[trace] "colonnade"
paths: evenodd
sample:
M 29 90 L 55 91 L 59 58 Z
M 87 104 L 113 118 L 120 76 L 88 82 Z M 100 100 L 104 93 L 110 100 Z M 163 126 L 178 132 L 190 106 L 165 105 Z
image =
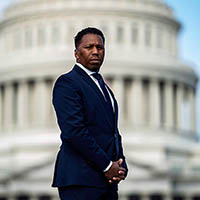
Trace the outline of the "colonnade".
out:
M 135 193 L 127 195 L 120 194 L 119 196 L 119 200 L 200 200 L 200 194 L 193 194 L 195 195 L 189 194 L 172 194 L 172 195 L 165 193 L 152 194 L 144 193 Z M 3 200 L 59 200 L 58 195 L 54 195 L 54 196 L 49 194 L 43 195 L 39 195 L 33 194 L 35 195 L 28 194 L 24 194 L 26 195 L 22 195 L 18 196 L 18 195 L 10 197 L 4 198 L 0 196 L 0 199 Z
M 177 194 L 171 194 L 171 195 L 168 193 L 164 193 L 160 192 L 160 193 L 153 194 L 143 193 L 134 194 L 134 193 L 129 195 L 121 196 L 120 200 L 199 200 L 200 198 L 200 193 L 198 194 L 186 194 L 188 193 L 184 194 L 185 193 Z
M 38 195 L 36 194 L 32 195 L 34 194 L 30 194 L 26 193 L 28 194 L 14 195 L 10 196 L 10 197 L 6 195 L 5 199 L 2 195 L 2 198 L 0 195 L 0 200 L 59 200 L 59 199 L 58 195 L 53 196 L 47 193 L 48 194 L 41 194 L 43 195 L 38 194 Z
M 53 84 L 53 79 L 43 79 L 38 78 L 33 80 L 20 80 L 13 82 L 6 82 L 0 84 L 0 130 L 24 129 L 34 127 L 45 127 L 47 128 L 53 126 L 55 123 L 52 105 L 51 103 L 52 95 L 51 93 Z
M 187 131 L 195 134 L 195 88 L 168 80 L 167 81 L 152 78 L 147 80 L 140 77 L 125 78 L 121 76 L 112 79 L 110 83 L 113 90 L 118 101 L 120 110 L 120 122 L 124 125 L 131 125 L 137 127 L 145 126 L 155 128 L 165 128 L 171 130 L 173 129 L 178 130 L 184 130 L 183 126 L 184 115 L 189 115 L 189 121 L 184 123 L 188 123 Z M 1 83 L 0 98 L 0 128 L 6 130 L 14 128 L 25 129 L 31 127 L 47 127 L 55 124 L 54 113 L 51 102 L 52 96 L 53 79 L 37 78 L 33 80 L 22 80 L 11 82 Z M 189 113 L 184 113 L 184 107 L 186 104 L 189 108 Z
M 117 77 L 119 78 L 114 78 L 111 82 L 111 86 L 113 89 L 116 97 L 120 106 L 120 115 L 122 124 L 131 124 L 136 127 L 146 126 L 153 128 L 161 128 L 169 130 L 173 130 L 189 132 L 194 135 L 196 130 L 195 103 L 195 97 L 196 99 L 195 89 L 191 86 L 180 83 L 170 80 L 160 80 L 156 78 L 152 78 L 147 80 L 141 77 L 133 77 L 133 79 L 124 79 L 121 77 Z M 189 121 L 186 122 L 184 121 L 185 115 L 189 115 Z M 185 106 L 189 107 L 188 113 L 183 110 Z M 187 128 L 183 126 L 183 123 L 187 124 Z

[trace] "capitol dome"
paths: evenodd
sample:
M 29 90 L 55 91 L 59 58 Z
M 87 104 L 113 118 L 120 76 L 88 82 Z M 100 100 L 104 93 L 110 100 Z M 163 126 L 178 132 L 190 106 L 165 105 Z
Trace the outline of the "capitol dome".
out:
M 177 40 L 181 25 L 175 18 L 171 9 L 163 0 L 25 0 L 14 0 L 6 10 L 0 25 L 0 137 L 0 198 L 7 199 L 53 199 L 58 198 L 55 190 L 50 187 L 55 155 L 59 145 L 59 132 L 51 102 L 51 92 L 55 80 L 60 74 L 70 70 L 75 62 L 73 52 L 74 48 L 73 39 L 76 33 L 84 27 L 94 26 L 104 31 L 106 39 L 106 57 L 102 69 L 105 78 L 114 91 L 119 104 L 120 112 L 120 128 L 124 143 L 129 165 L 129 178 L 120 185 L 120 199 L 134 200 L 147 197 L 156 200 L 167 198 L 181 200 L 190 194 L 193 198 L 200 197 L 198 190 L 200 183 L 200 176 L 196 174 L 194 169 L 200 170 L 199 159 L 199 145 L 197 141 L 195 108 L 196 100 L 196 90 L 198 78 L 192 68 L 180 60 L 178 49 Z

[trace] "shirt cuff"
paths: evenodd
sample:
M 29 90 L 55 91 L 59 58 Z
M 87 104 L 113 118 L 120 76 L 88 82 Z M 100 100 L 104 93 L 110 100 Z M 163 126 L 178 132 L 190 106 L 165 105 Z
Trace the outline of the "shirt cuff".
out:
M 106 168 L 106 169 L 103 170 L 103 172 L 107 172 L 110 168 L 112 166 L 112 162 L 111 160 L 109 164 Z

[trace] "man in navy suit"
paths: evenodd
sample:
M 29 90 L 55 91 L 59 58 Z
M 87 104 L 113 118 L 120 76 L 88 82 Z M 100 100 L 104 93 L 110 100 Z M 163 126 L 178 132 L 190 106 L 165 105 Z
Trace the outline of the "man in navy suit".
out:
M 71 71 L 60 76 L 56 82 L 53 91 L 53 104 L 56 112 L 58 124 L 60 128 L 62 144 L 58 153 L 55 168 L 54 178 L 52 186 L 58 188 L 60 199 L 65 200 L 118 200 L 118 183 L 126 178 L 127 172 L 127 167 L 123 153 L 121 138 L 118 129 L 118 108 L 116 100 L 111 90 L 105 83 L 99 71 L 104 59 L 104 50 L 105 39 L 103 33 L 99 30 L 95 28 L 86 28 L 79 32 L 75 37 L 75 53 L 76 63 Z

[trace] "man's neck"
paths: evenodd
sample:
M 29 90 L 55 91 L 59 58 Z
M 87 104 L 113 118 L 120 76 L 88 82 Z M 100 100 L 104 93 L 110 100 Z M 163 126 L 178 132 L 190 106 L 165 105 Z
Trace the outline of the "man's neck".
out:
M 77 67 L 78 66 L 86 72 L 87 74 L 91 75 L 92 73 L 99 72 L 99 70 L 95 71 L 93 71 L 84 66 L 80 63 L 76 62 Z

